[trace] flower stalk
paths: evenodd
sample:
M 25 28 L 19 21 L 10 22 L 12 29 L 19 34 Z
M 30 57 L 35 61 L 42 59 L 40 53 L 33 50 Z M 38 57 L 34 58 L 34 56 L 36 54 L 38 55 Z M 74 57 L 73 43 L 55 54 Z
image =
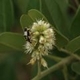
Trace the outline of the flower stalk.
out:
M 34 77 L 32 80 L 39 80 L 50 73 L 55 71 L 61 68 L 62 66 L 63 68 L 65 64 L 66 65 L 72 62 L 75 58 L 72 56 L 68 56 L 70 57 L 67 57 L 63 59 L 59 62 L 46 70 L 40 73 L 42 74 L 39 76 Z

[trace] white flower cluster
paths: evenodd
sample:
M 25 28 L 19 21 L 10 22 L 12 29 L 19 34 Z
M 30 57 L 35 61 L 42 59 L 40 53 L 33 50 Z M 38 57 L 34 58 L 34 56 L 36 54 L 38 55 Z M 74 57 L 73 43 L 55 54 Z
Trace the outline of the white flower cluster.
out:
M 31 35 L 30 33 L 30 38 L 31 42 L 29 42 L 27 41 L 25 45 L 26 53 L 31 53 L 31 55 L 32 59 L 30 60 L 29 64 L 34 64 L 37 60 L 40 61 L 41 65 L 44 65 L 42 66 L 47 67 L 47 63 L 44 59 L 43 56 L 48 55 L 49 50 L 51 50 L 55 44 L 55 37 L 54 30 L 51 28 L 49 23 L 42 20 L 40 20 L 38 21 L 33 23 L 32 27 L 31 27 L 30 31 Z

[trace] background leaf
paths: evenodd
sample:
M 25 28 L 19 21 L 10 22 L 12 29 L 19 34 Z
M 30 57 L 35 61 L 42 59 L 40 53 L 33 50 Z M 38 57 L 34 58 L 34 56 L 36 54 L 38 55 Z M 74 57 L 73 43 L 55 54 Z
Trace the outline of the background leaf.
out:
M 22 35 L 14 33 L 7 32 L 3 32 L 5 33 L 0 34 L 0 45 L 1 49 L 0 50 L 1 52 L 10 51 L 13 49 L 13 51 L 16 50 L 22 51 L 24 46 L 23 46 L 25 43 L 25 41 Z M 2 47 L 1 48 L 1 46 L 2 46 Z M 11 48 L 12 48 L 12 49 L 11 50 Z
M 79 36 L 80 34 L 80 5 L 77 11 L 73 21 L 70 29 L 71 35 L 74 37 L 72 38 Z
M 69 21 L 67 17 L 68 17 L 66 11 L 67 11 L 68 3 L 66 1 L 62 0 L 45 0 L 45 2 L 47 6 L 49 12 L 52 18 L 54 24 L 59 31 L 63 34 L 67 36 L 69 36 L 68 28 L 70 24 L 69 25 Z
M 12 0 L 0 0 L 0 32 L 6 31 L 10 31 L 11 29 L 12 24 L 13 26 L 14 20 L 14 10 Z
M 59 32 L 60 31 L 55 30 L 55 35 L 56 39 L 55 43 L 56 41 L 56 47 L 59 48 L 65 47 L 68 43 L 69 42 L 68 38 L 67 38 Z
M 73 71 L 80 75 L 80 62 L 76 62 L 72 63 L 71 67 Z
M 77 37 L 72 40 L 66 45 L 66 49 L 69 51 L 74 52 L 80 49 L 80 36 Z

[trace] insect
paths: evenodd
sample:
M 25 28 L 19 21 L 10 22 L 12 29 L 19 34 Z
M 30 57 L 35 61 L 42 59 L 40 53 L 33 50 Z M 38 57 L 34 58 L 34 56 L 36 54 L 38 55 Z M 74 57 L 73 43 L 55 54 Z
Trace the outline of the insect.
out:
M 25 27 L 24 30 L 24 37 L 26 40 L 27 41 L 31 43 L 30 34 L 31 36 L 30 31 L 29 29 Z

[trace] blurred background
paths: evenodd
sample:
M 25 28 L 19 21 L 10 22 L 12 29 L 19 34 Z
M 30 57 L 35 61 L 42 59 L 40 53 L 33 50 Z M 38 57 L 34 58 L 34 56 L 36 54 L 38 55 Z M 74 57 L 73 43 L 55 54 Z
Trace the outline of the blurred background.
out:
M 31 78 L 32 68 L 30 65 L 26 65 L 29 61 L 29 55 L 26 56 L 26 53 L 25 55 L 23 47 L 24 46 L 20 46 L 20 49 L 19 49 L 13 47 L 19 45 L 19 43 L 22 45 L 26 44 L 25 43 L 25 42 L 24 38 L 17 38 L 17 35 L 15 39 L 14 34 L 23 36 L 23 31 L 21 26 L 20 23 L 20 18 L 22 14 L 27 14 L 28 10 L 33 9 L 35 9 L 40 10 L 39 5 L 40 7 L 40 0 L 0 0 L 0 80 L 30 80 Z M 79 2 L 80 2 L 79 0 L 56 0 L 60 2 L 59 3 L 64 9 L 65 7 L 67 8 L 63 10 L 63 14 L 64 12 L 68 17 L 69 20 L 72 21 L 72 19 L 76 12 L 79 6 Z M 50 23 L 51 23 L 55 26 L 50 13 L 48 10 L 47 6 L 45 2 L 47 0 L 42 0 L 42 13 L 46 16 Z M 59 78 L 62 76 L 62 73 L 58 72 L 56 72 L 53 76 L 48 79 L 46 78 L 42 80 L 64 80 L 63 78 Z M 59 11 L 56 9 L 58 9 L 57 6 L 53 6 L 55 7 L 53 8 L 55 11 L 56 16 L 58 16 Z M 64 30 L 61 30 L 61 33 L 68 37 L 69 37 L 68 34 L 66 34 Z M 66 2 L 68 4 L 67 7 L 63 4 Z M 56 5 L 55 1 L 53 5 Z M 73 36 L 69 38 L 71 38 L 71 39 L 75 36 Z M 6 35 L 6 32 L 10 32 L 8 33 Z M 14 46 L 9 45 L 11 44 L 14 45 Z M 11 35 L 12 36 L 14 37 L 12 39 Z M 13 44 L 11 43 L 9 42 L 13 42 Z M 11 36 L 9 36 L 10 34 Z M 62 56 L 64 56 L 63 54 Z M 10 44 L 7 44 L 8 43 Z

